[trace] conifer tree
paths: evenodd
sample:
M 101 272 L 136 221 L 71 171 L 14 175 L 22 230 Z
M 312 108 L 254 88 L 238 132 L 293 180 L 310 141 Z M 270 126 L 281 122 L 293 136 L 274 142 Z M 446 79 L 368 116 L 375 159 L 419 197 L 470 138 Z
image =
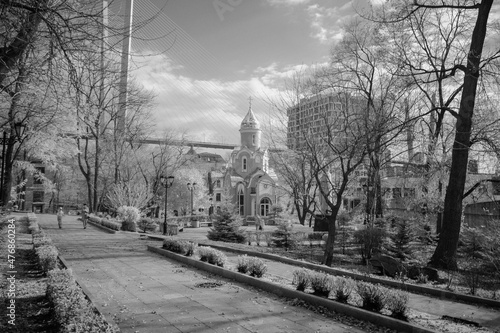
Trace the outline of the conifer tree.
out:
M 236 215 L 234 205 L 227 201 L 215 212 L 216 219 L 213 223 L 213 226 L 208 232 L 207 238 L 211 240 L 218 241 L 238 243 L 244 243 L 246 240 L 246 236 L 243 230 L 241 230 L 241 221 L 240 216 Z

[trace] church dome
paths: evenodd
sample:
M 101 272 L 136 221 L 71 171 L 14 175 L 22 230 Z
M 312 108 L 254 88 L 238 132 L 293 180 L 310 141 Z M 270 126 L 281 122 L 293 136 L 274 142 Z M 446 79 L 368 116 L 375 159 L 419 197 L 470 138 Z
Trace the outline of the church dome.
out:
M 258 120 L 256 118 L 251 108 L 252 107 L 250 107 L 248 112 L 241 124 L 241 129 L 260 129 L 260 124 Z

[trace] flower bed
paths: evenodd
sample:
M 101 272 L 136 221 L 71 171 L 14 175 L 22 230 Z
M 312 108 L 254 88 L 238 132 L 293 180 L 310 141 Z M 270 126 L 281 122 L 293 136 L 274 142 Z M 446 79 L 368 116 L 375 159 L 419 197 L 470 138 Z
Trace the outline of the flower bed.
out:
M 85 332 L 108 333 L 119 332 L 118 328 L 109 324 L 103 317 L 94 310 L 77 284 L 70 270 L 63 269 L 63 270 L 56 269 L 49 272 L 48 279 L 47 293 L 49 300 L 53 303 L 55 312 L 55 318 L 60 326 L 60 332 L 70 332 L 81 333 Z

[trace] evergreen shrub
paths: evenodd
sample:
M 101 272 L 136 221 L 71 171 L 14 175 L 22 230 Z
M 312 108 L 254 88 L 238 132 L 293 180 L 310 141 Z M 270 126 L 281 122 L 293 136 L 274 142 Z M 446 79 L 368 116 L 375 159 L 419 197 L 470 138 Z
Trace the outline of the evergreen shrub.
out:
M 361 307 L 367 310 L 377 312 L 381 311 L 384 308 L 386 301 L 387 288 L 379 286 L 381 285 L 362 282 L 358 282 L 356 286 L 357 292 L 362 300 L 362 305 Z
M 248 272 L 249 268 L 249 259 L 246 254 L 241 256 L 238 256 L 237 261 L 237 265 L 236 267 L 238 272 L 245 274 Z
M 260 278 L 267 272 L 267 266 L 264 262 L 264 261 L 258 258 L 253 257 L 249 259 L 249 264 L 248 271 L 250 275 L 251 276 L 255 277 Z
M 333 288 L 334 282 L 334 278 L 325 273 L 319 272 L 312 272 L 309 277 L 310 286 L 313 290 L 313 294 L 320 296 L 327 297 L 329 296 L 330 292 Z
M 272 234 L 272 243 L 277 247 L 282 247 L 286 249 L 284 250 L 292 249 L 297 247 L 299 243 L 297 239 L 293 233 L 293 224 L 286 221 L 277 223 L 277 228 Z
M 224 267 L 227 261 L 227 257 L 221 251 L 208 247 L 197 247 L 197 252 L 199 256 L 201 261 L 205 262 L 222 267 Z
M 218 241 L 237 243 L 245 243 L 246 237 L 244 230 L 241 229 L 241 223 L 238 216 L 234 212 L 234 206 L 228 203 L 226 203 L 216 212 L 215 216 L 216 218 L 213 223 L 213 227 L 208 231 L 207 237 L 209 240 Z
M 295 287 L 296 285 L 296 290 L 301 291 L 305 291 L 305 289 L 309 287 L 310 283 L 310 277 L 311 271 L 307 269 L 303 268 L 294 271 L 293 272 L 293 279 L 292 283 Z
M 407 292 L 395 290 L 389 290 L 386 297 L 386 305 L 387 309 L 391 311 L 391 315 L 395 318 L 403 320 L 407 320 L 408 312 L 408 306 L 409 296 Z
M 57 264 L 58 251 L 54 245 L 40 245 L 42 246 L 38 246 L 35 250 L 38 260 L 39 263 L 43 271 L 47 273 L 48 271 L 53 269 L 56 268 Z
M 347 303 L 349 299 L 351 296 L 353 289 L 354 291 L 355 284 L 354 280 L 351 278 L 339 277 L 335 279 L 335 282 L 332 291 L 334 295 L 336 301 L 343 303 Z

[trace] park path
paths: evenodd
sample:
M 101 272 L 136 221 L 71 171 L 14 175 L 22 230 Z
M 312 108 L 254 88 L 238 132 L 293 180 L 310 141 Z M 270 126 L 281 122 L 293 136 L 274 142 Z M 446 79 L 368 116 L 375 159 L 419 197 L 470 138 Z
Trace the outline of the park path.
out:
M 275 296 L 244 285 L 228 281 L 216 288 L 200 288 L 201 284 L 221 280 L 202 271 L 181 265 L 177 262 L 147 251 L 146 245 L 159 245 L 158 242 L 141 240 L 136 233 L 121 232 L 114 234 L 108 234 L 90 225 L 85 230 L 75 216 L 64 217 L 62 230 L 58 228 L 55 215 L 38 214 L 38 223 L 52 239 L 60 254 L 67 262 L 81 284 L 91 293 L 92 299 L 99 307 L 105 316 L 114 320 L 123 332 L 269 332 L 365 332 L 303 308 L 292 306 Z M 373 325 L 367 325 L 373 331 Z

